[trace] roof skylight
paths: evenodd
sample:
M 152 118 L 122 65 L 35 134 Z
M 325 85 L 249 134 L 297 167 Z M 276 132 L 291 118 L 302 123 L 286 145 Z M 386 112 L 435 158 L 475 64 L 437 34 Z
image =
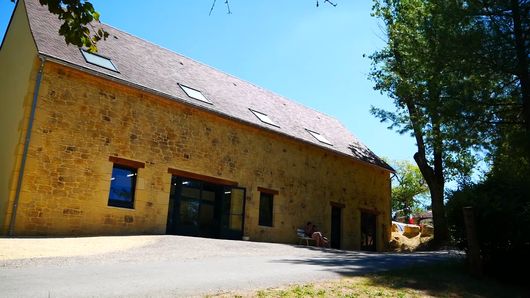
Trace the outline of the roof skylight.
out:
M 262 113 L 251 109 L 249 109 L 259 120 L 267 124 L 272 125 L 278 127 L 280 126 L 278 125 L 269 118 L 267 114 Z
M 190 87 L 184 86 L 186 85 L 179 84 L 179 85 L 184 92 L 191 98 L 207 103 L 211 103 L 209 104 L 213 103 L 209 100 L 199 91 Z
M 325 144 L 333 146 L 332 145 L 332 144 L 329 140 L 319 133 L 306 129 L 312 136 L 320 142 Z
M 111 59 L 92 53 L 86 52 L 85 50 L 81 50 L 81 52 L 85 58 L 86 62 L 114 71 L 118 72 L 116 66 L 112 63 Z

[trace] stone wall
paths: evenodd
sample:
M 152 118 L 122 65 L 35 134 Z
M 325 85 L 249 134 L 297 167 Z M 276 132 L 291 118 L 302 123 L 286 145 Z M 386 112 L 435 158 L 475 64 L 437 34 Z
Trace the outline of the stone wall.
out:
M 379 250 L 389 238 L 390 218 L 390 180 L 388 171 L 270 132 L 230 120 L 175 102 L 55 64 L 47 62 L 42 83 L 16 223 L 16 235 L 70 235 L 165 234 L 171 177 L 167 168 L 172 168 L 238 182 L 240 186 L 246 188 L 246 212 L 244 234 L 249 236 L 251 240 L 296 243 L 295 229 L 309 220 L 315 223 L 329 236 L 331 221 L 331 202 L 344 204 L 342 215 L 342 247 L 349 249 L 358 249 L 360 241 L 360 208 L 378 212 L 378 236 Z M 107 206 L 112 166 L 108 156 L 115 156 L 145 163 L 145 167 L 138 170 L 134 210 Z M 273 228 L 258 226 L 259 198 L 258 186 L 279 191 L 274 198 Z

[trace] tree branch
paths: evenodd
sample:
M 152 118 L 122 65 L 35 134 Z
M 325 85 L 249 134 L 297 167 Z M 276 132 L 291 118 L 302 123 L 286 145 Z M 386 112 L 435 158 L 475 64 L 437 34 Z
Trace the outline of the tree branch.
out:
M 229 0 L 225 0 L 225 3 L 227 7 L 227 14 L 231 14 L 230 5 L 229 4 Z
M 227 14 L 232 14 L 230 7 L 230 5 L 229 0 L 225 0 L 225 4 L 227 9 Z M 337 6 L 337 3 L 329 0 L 324 0 L 323 2 L 335 7 Z M 216 0 L 212 0 L 212 5 L 209 12 L 209 15 L 211 15 L 214 9 L 216 4 Z M 316 0 L 316 6 L 319 7 L 319 0 Z M 11 0 L 13 1 L 15 0 Z
M 212 5 L 209 12 L 209 16 L 211 16 L 211 15 L 216 3 L 216 0 L 213 0 Z
M 324 0 L 324 3 L 328 3 L 328 4 L 333 6 L 334 7 L 338 6 L 337 5 L 336 3 L 332 2 L 329 0 Z M 319 2 L 320 1 L 316 0 L 316 6 L 319 7 Z
M 225 0 L 225 2 L 224 2 L 227 8 L 227 14 L 232 14 L 230 7 L 229 0 Z M 216 4 L 216 0 L 213 0 L 212 3 L 212 5 L 209 12 L 209 16 L 211 15 L 213 11 Z

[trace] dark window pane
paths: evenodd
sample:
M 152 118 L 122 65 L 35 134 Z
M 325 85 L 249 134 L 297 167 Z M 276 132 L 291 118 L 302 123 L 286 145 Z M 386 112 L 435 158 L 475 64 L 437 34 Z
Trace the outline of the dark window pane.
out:
M 184 200 L 180 202 L 180 221 L 182 225 L 187 226 L 193 226 L 198 227 L 199 219 L 199 215 L 200 201 L 196 200 L 185 201 Z
M 264 193 L 260 193 L 260 198 L 259 219 L 259 225 L 262 226 L 272 226 L 273 208 L 273 195 L 271 194 Z
M 111 180 L 111 185 L 109 195 L 109 200 L 108 205 L 111 206 L 133 208 L 134 198 L 134 194 L 137 172 L 137 170 L 133 168 L 130 168 L 118 165 L 114 165 Z

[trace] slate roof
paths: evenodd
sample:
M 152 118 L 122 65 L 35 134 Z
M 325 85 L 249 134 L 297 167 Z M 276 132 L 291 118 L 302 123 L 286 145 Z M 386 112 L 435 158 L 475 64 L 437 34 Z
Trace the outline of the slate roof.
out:
M 36 0 L 20 1 L 25 4 L 31 29 L 38 51 L 42 55 L 60 60 L 70 65 L 113 77 L 125 83 L 132 84 L 177 101 L 250 124 L 271 131 L 292 137 L 296 139 L 370 163 L 388 170 L 393 171 L 391 167 L 379 158 L 346 129 L 338 120 L 285 98 L 267 90 L 161 47 L 105 24 L 98 24 L 111 35 L 106 41 L 98 43 L 98 54 L 110 58 L 119 71 L 115 72 L 86 62 L 80 50 L 75 46 L 67 46 L 62 36 L 57 35 L 60 21 Z M 188 97 L 179 86 L 179 83 L 198 90 L 210 100 L 212 104 L 205 103 Z M 249 109 L 267 114 L 278 127 L 261 122 Z M 307 130 L 318 132 L 331 142 L 332 146 L 319 142 Z

